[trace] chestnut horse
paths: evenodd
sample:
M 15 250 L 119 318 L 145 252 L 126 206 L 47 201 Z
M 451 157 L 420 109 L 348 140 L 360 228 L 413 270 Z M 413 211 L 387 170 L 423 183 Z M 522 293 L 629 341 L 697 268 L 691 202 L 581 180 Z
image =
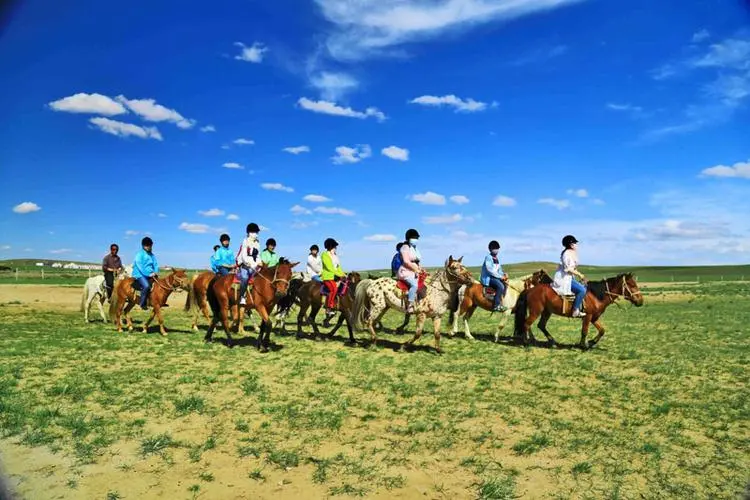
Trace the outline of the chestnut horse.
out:
M 187 312 L 193 311 L 193 318 L 191 327 L 194 331 L 198 331 L 198 317 L 201 312 L 209 324 L 212 319 L 209 305 L 207 299 L 207 292 L 209 285 L 217 275 L 211 271 L 205 271 L 193 276 L 184 309 Z M 238 299 L 235 293 L 231 302 L 232 321 L 238 322 L 238 317 L 237 305 Z M 230 288 L 234 282 L 229 282 Z M 244 334 L 244 331 L 239 332 Z
M 252 307 L 257 311 L 262 321 L 260 326 L 257 347 L 261 352 L 267 352 L 272 327 L 269 315 L 279 299 L 286 295 L 293 272 L 292 270 L 299 262 L 290 263 L 286 258 L 281 258 L 276 266 L 270 267 L 262 266 L 255 275 L 253 288 L 248 301 L 247 307 Z M 233 295 L 231 284 L 234 277 L 232 274 L 215 278 L 208 287 L 207 298 L 213 313 L 213 317 L 204 339 L 205 342 L 210 342 L 215 328 L 221 322 L 227 336 L 227 345 L 232 346 L 232 340 L 227 315 Z M 245 308 L 240 308 L 240 318 L 241 318 Z
M 189 278 L 183 269 L 175 269 L 165 278 L 154 278 L 150 293 L 149 300 L 152 310 L 148 320 L 144 323 L 142 332 L 146 333 L 150 322 L 156 317 L 159 323 L 161 335 L 165 336 L 167 332 L 164 326 L 161 310 L 171 293 L 178 289 L 188 290 L 189 284 Z M 137 302 L 136 295 L 136 289 L 132 286 L 135 281 L 132 277 L 116 281 L 110 302 L 109 317 L 114 319 L 118 332 L 122 332 L 121 314 L 125 316 L 129 331 L 134 330 L 130 312 Z
M 321 292 L 321 282 L 310 281 L 302 284 L 297 294 L 297 299 L 299 303 L 299 312 L 297 318 L 297 338 L 300 338 L 302 333 L 302 326 L 306 312 L 310 308 L 310 313 L 308 320 L 313 330 L 315 339 L 321 335 L 315 320 L 316 316 L 323 305 L 324 300 L 324 296 Z M 337 309 L 340 313 L 337 324 L 332 331 L 328 333 L 328 338 L 332 338 L 334 334 L 345 320 L 349 334 L 349 341 L 352 345 L 356 342 L 353 335 L 351 312 L 352 310 L 354 294 L 356 286 L 361 280 L 360 274 L 356 272 L 351 272 L 346 277 L 340 286 L 346 287 L 346 294 L 337 298 Z M 322 326 L 330 326 L 326 320 Z
M 463 318 L 466 339 L 474 340 L 469 327 L 469 322 L 477 307 L 490 311 L 494 308 L 494 299 L 486 297 L 484 293 L 485 287 L 479 282 L 474 283 L 460 288 L 457 294 L 456 301 L 451 309 L 449 321 L 453 326 L 450 336 L 457 334 L 459 318 Z M 500 333 L 504 328 L 520 294 L 524 291 L 540 283 L 552 283 L 552 278 L 541 268 L 532 274 L 508 280 L 506 293 L 502 303 L 508 309 L 500 317 L 500 321 L 495 330 L 495 342 L 498 342 Z
M 591 348 L 596 345 L 605 333 L 605 329 L 599 320 L 607 307 L 619 298 L 623 298 L 638 307 L 643 306 L 643 296 L 634 277 L 630 272 L 598 281 L 589 281 L 583 307 L 586 316 L 582 318 L 581 338 L 578 346 L 582 349 Z M 546 325 L 552 314 L 570 317 L 571 311 L 563 312 L 563 299 L 554 291 L 550 285 L 542 284 L 522 292 L 516 305 L 515 316 L 515 334 L 517 338 L 521 338 L 525 345 L 529 341 L 535 344 L 535 339 L 531 331 L 531 326 L 536 319 L 541 316 L 538 326 L 552 346 L 558 344 L 546 329 Z M 590 323 L 594 325 L 598 331 L 598 335 L 586 345 L 586 339 Z

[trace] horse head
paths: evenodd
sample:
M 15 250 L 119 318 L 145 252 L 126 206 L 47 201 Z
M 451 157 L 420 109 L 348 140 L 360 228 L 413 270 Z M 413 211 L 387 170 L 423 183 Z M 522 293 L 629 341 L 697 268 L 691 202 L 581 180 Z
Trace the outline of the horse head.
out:
M 473 283 L 474 279 L 472 275 L 462 263 L 463 256 L 454 260 L 451 254 L 445 264 L 445 271 L 448 277 L 456 280 L 461 285 L 469 285 Z
M 639 289 L 636 279 L 632 273 L 627 273 L 621 276 L 621 285 L 622 289 L 621 292 L 624 298 L 637 307 L 643 306 L 644 302 L 643 294 Z
M 189 291 L 191 281 L 189 277 L 184 269 L 173 269 L 172 273 L 167 277 L 171 279 L 172 283 L 171 287 L 175 289 L 181 289 L 187 291 Z
M 274 272 L 271 284 L 274 291 L 274 294 L 277 299 L 286 295 L 288 291 L 290 282 L 293 276 L 293 268 L 300 263 L 298 262 L 291 262 L 282 256 L 277 265 L 272 268 Z
M 348 273 L 347 278 L 351 284 L 355 284 L 361 281 L 361 277 L 360 273 L 356 272 L 352 272 Z

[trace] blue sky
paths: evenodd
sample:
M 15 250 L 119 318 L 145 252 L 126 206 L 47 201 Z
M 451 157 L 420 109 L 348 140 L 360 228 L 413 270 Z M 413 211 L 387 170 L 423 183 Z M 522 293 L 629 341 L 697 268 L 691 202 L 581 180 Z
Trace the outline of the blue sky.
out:
M 124 259 L 130 262 L 144 233 L 155 239 L 155 252 L 165 264 L 205 267 L 219 232 L 229 232 L 236 247 L 248 222 L 256 221 L 278 240 L 280 254 L 303 260 L 308 246 L 331 236 L 339 240 L 343 266 L 350 268 L 386 268 L 396 242 L 410 226 L 422 232 L 422 252 L 429 264 L 441 263 L 450 253 L 478 265 L 490 239 L 499 239 L 505 261 L 556 260 L 562 235 L 572 232 L 581 240 L 581 260 L 591 264 L 685 264 L 746 263 L 750 244 L 750 13 L 741 1 L 467 0 L 335 0 L 225 1 L 194 9 L 174 0 L 125 9 L 108 2 L 80 1 L 58 6 L 33 0 L 17 3 L 0 35 L 0 107 L 4 114 L 0 124 L 0 258 L 22 257 L 99 260 L 111 241 L 119 242 Z

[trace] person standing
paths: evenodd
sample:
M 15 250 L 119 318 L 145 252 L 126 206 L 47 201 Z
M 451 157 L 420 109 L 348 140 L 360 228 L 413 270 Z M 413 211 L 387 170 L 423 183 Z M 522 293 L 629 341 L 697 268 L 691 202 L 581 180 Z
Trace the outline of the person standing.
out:
M 102 267 L 105 279 L 105 286 L 108 300 L 111 299 L 114 283 L 115 276 L 124 269 L 120 258 L 118 254 L 119 250 L 119 246 L 115 243 L 110 244 L 110 253 L 103 258 Z

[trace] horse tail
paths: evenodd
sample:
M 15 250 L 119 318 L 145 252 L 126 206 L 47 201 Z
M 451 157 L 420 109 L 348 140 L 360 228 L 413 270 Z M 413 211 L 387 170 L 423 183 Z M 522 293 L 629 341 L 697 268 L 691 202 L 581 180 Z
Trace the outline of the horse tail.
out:
M 525 290 L 520 293 L 515 306 L 514 319 L 514 336 L 518 338 L 523 338 L 525 335 L 524 326 L 527 318 L 528 294 L 528 290 Z
M 353 327 L 358 330 L 363 328 L 365 314 L 369 305 L 369 299 L 367 293 L 369 286 L 374 280 L 366 279 L 359 282 L 356 287 L 353 307 L 352 308 L 351 316 L 353 321 Z
M 86 283 L 83 290 L 79 312 L 84 312 L 86 300 L 88 297 L 88 283 Z
M 195 276 L 191 281 L 188 291 L 184 308 L 184 312 L 189 312 L 193 304 L 197 304 L 196 292 L 195 291 L 195 283 L 197 276 Z
M 207 287 L 206 291 L 206 295 L 208 302 L 213 314 L 214 318 L 219 318 L 221 315 L 221 307 L 216 294 L 213 287 L 218 277 L 212 277 Z
M 109 312 L 109 316 L 110 320 L 114 321 L 115 315 L 118 305 L 119 296 L 118 291 L 119 286 L 122 281 L 119 281 L 114 284 L 112 294 L 110 301 Z

